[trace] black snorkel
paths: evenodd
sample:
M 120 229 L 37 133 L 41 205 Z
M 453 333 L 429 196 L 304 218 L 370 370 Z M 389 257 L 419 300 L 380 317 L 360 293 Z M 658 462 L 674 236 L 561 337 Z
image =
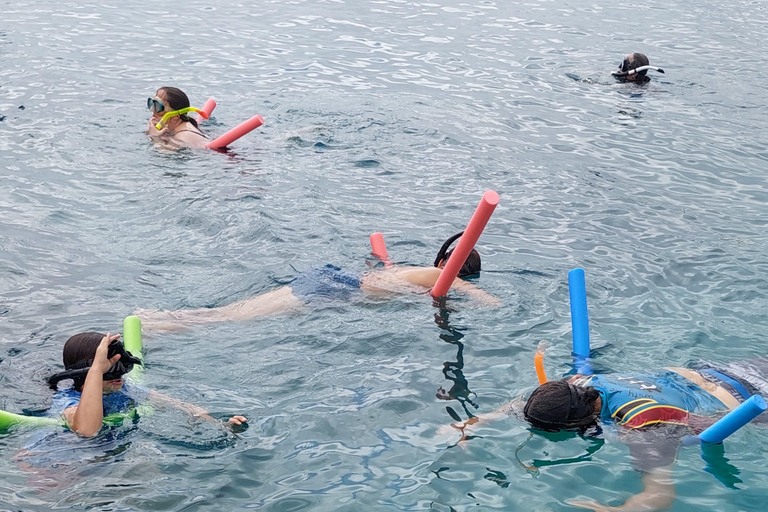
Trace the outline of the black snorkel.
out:
M 460 270 L 459 269 L 458 277 L 470 276 L 475 274 L 479 274 L 480 270 L 480 258 L 478 253 L 473 249 L 465 262 L 464 261 Z M 439 267 L 441 262 L 447 264 L 453 252 L 453 249 L 449 250 L 449 247 L 464 234 L 464 230 L 454 235 L 447 239 L 438 252 L 433 265 L 435 267 Z
M 120 353 L 120 359 L 110 367 L 108 371 L 103 374 L 103 381 L 110 381 L 120 379 L 126 374 L 130 372 L 136 364 L 142 365 L 141 360 L 125 350 L 123 342 L 119 340 L 113 340 L 109 346 L 107 357 L 109 359 Z M 47 381 L 51 389 L 57 389 L 57 385 L 61 380 L 72 379 L 77 383 L 79 381 L 83 383 L 93 363 L 93 358 L 85 361 L 81 361 L 74 364 L 68 369 L 62 372 L 57 373 L 48 378 Z

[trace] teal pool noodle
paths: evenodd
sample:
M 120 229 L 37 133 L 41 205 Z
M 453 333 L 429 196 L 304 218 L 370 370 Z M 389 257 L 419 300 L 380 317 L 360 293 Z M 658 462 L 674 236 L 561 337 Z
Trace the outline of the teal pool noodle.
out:
M 576 268 L 568 272 L 568 277 L 572 328 L 573 348 L 573 353 L 580 358 L 588 358 L 590 354 L 589 327 L 585 278 L 585 273 L 583 269 Z
M 726 438 L 742 427 L 766 410 L 767 406 L 765 400 L 759 395 L 753 395 L 739 406 L 705 430 L 698 436 L 703 442 L 710 443 L 720 443 Z

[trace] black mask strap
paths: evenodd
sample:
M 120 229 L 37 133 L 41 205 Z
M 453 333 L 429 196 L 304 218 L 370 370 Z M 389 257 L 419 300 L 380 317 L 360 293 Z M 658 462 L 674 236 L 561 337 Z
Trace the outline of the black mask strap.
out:
M 123 343 L 118 340 L 114 340 L 109 347 L 107 357 L 111 358 L 118 354 L 122 357 L 103 374 L 103 381 L 117 380 L 132 370 L 135 364 L 143 365 L 141 360 L 125 350 Z M 93 358 L 85 361 L 81 361 L 73 365 L 67 370 L 55 374 L 47 379 L 49 386 L 53 389 L 57 389 L 57 385 L 61 380 L 72 379 L 76 381 L 85 379 L 93 363 Z
M 451 237 L 443 244 L 438 253 L 433 265 L 434 267 L 438 267 L 441 261 L 443 261 L 450 245 L 464 234 L 464 231 L 456 234 Z

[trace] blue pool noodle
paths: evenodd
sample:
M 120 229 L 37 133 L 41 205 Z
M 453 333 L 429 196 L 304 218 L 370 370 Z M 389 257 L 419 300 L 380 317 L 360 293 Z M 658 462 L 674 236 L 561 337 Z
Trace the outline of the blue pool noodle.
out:
M 701 441 L 708 443 L 720 443 L 729 436 L 766 410 L 767 406 L 765 400 L 759 395 L 753 395 L 739 406 L 705 430 L 698 436 Z
M 584 270 L 579 268 L 569 271 L 568 276 L 572 327 L 573 349 L 573 353 L 577 356 L 583 358 L 588 358 L 590 353 L 589 326 L 587 308 L 587 300 L 585 278 Z

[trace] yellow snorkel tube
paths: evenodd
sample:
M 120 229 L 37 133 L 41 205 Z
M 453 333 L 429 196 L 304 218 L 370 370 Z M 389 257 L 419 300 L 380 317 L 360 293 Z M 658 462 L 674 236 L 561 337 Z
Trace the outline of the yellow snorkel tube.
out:
M 164 114 L 161 120 L 155 126 L 157 130 L 161 130 L 166 122 L 172 117 L 179 116 L 185 114 L 189 112 L 196 112 L 204 119 L 209 119 L 208 114 L 202 110 L 192 107 L 188 107 L 181 109 L 177 110 L 168 112 Z
M 547 341 L 541 341 L 538 346 L 534 359 L 535 369 L 540 386 L 548 381 L 547 380 L 543 362 L 544 353 L 547 347 Z

